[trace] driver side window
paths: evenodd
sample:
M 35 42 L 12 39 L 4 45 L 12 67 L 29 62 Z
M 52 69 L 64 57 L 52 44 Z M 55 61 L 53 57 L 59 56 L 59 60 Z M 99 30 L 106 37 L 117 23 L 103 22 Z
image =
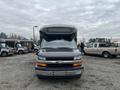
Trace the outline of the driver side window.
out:
M 93 44 L 89 44 L 88 43 L 87 48 L 92 48 L 93 46 Z
M 94 44 L 95 49 L 97 46 L 97 44 Z
M 2 47 L 0 43 L 0 50 L 1 52 L 1 47 Z

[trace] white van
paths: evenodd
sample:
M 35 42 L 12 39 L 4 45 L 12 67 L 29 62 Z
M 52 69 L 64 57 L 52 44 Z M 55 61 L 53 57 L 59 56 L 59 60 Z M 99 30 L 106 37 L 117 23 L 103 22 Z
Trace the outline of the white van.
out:
M 13 55 L 14 53 L 14 52 L 13 48 L 8 47 L 5 42 L 0 42 L 0 56 L 4 56 L 3 57 L 10 55 Z

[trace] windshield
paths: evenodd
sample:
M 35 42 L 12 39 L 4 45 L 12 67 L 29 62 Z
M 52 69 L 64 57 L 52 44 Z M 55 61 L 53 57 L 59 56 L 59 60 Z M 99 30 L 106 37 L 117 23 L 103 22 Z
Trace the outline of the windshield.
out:
M 74 40 L 70 41 L 62 40 L 57 40 L 49 41 L 43 40 L 41 44 L 41 48 L 77 48 L 76 42 Z
M 34 44 L 35 47 L 38 45 Z
M 1 43 L 0 46 L 4 48 L 6 47 L 6 44 L 5 43 Z
M 17 44 L 18 49 L 19 48 L 22 47 L 21 44 Z

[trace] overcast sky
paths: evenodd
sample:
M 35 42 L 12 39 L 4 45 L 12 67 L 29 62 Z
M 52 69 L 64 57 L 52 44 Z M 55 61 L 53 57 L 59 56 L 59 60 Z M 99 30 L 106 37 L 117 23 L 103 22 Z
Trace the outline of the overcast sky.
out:
M 43 25 L 58 24 L 64 24 L 73 25 L 77 27 L 79 31 L 79 37 L 119 37 L 120 35 L 120 0 L 0 0 L 0 32 L 2 32 L 2 31 L 8 34 L 13 33 L 19 34 L 28 38 L 32 37 L 32 26 L 37 25 L 41 27 L 35 28 L 36 32 L 36 35 L 38 35 L 38 31 Z

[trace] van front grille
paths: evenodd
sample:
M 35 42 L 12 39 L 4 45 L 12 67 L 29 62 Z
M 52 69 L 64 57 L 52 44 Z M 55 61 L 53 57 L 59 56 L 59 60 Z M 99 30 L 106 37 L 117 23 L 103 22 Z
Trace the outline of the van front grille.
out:
M 68 68 L 73 67 L 73 64 L 47 64 L 47 67 L 50 68 Z
M 46 60 L 74 60 L 74 58 L 72 57 L 47 57 Z

